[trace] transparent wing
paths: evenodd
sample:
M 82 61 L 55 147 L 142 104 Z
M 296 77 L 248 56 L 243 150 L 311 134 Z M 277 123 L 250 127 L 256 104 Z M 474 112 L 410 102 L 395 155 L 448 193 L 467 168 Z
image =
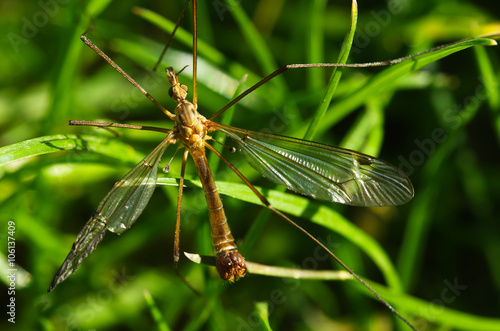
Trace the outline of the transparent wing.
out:
M 398 168 L 384 161 L 358 152 L 304 140 L 241 129 L 213 123 L 216 128 L 235 140 L 240 150 L 250 165 L 270 180 L 293 191 L 318 199 L 356 206 L 393 206 L 403 204 L 412 199 L 414 192 L 411 182 L 405 174 Z
M 93 252 L 98 244 L 103 238 L 106 230 L 120 234 L 130 227 L 140 215 L 148 203 L 152 195 L 156 185 L 158 165 L 164 152 L 173 139 L 170 134 L 147 156 L 121 179 L 114 186 L 100 203 L 95 213 L 90 219 L 78 235 L 68 255 L 51 282 L 48 292 L 76 271 L 81 262 Z

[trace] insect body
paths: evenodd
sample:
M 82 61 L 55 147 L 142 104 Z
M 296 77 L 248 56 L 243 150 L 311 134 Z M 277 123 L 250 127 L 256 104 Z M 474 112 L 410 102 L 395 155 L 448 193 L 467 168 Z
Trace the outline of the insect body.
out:
M 246 274 L 246 268 L 244 259 L 238 251 L 232 235 L 229 228 L 221 200 L 216 187 L 205 153 L 205 142 L 209 137 L 207 134 L 209 121 L 197 111 L 197 107 L 185 99 L 187 95 L 187 87 L 179 84 L 177 76 L 172 68 L 167 68 L 166 71 L 169 81 L 172 85 L 169 91 L 170 96 L 178 102 L 175 112 L 175 123 L 173 131 L 174 137 L 182 142 L 191 155 L 193 159 L 204 190 L 208 208 L 211 227 L 211 233 L 213 244 L 217 258 L 216 261 L 216 267 L 222 279 L 231 281 L 235 281 Z

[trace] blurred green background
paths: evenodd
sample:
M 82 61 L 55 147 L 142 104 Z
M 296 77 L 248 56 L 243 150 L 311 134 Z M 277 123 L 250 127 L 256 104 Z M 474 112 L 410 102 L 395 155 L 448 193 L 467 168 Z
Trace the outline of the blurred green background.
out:
M 126 132 L 119 139 L 102 130 L 67 126 L 69 119 L 96 120 L 172 127 L 166 117 L 78 38 L 90 25 L 95 28 L 87 35 L 170 111 L 176 106 L 167 93 L 168 84 L 162 70 L 150 73 L 168 34 L 131 12 L 136 5 L 175 21 L 182 10 L 183 1 L 131 1 L 25 2 L 7 0 L 1 3 L 0 147 L 43 136 L 82 134 L 96 139 L 87 146 L 24 159 L 0 167 L 0 257 L 5 268 L 8 221 L 14 221 L 18 270 L 16 325 L 8 323 L 4 314 L 0 325 L 22 330 L 139 330 L 169 327 L 173 330 L 243 330 L 266 329 L 256 312 L 256 302 L 269 302 L 269 323 L 274 330 L 379 330 L 404 329 L 385 308 L 352 281 L 303 281 L 250 275 L 233 285 L 223 283 L 210 267 L 196 265 L 182 259 L 178 269 L 204 297 L 195 296 L 174 274 L 172 254 L 177 187 L 160 186 L 134 228 L 119 237 L 109 233 L 93 255 L 84 262 L 78 271 L 50 294 L 45 293 L 52 278 L 69 251 L 74 240 L 109 188 L 164 138 L 160 133 Z M 349 238 L 309 221 L 314 210 L 325 208 L 339 214 L 376 241 L 395 266 L 394 280 L 409 296 L 394 303 L 421 330 L 476 329 L 498 330 L 500 321 L 500 232 L 498 221 L 500 189 L 498 47 L 465 49 L 365 96 L 358 93 L 367 81 L 385 69 L 347 69 L 314 140 L 375 155 L 403 168 L 415 185 L 415 199 L 398 208 L 357 208 L 310 201 L 305 213 L 293 219 L 327 244 L 343 261 L 369 282 L 387 283 L 377 263 Z M 281 65 L 295 63 L 335 62 L 349 23 L 350 5 L 349 1 L 239 1 L 264 44 L 257 47 L 246 39 L 235 18 L 238 9 L 218 0 L 199 3 L 199 36 L 200 44 L 198 108 L 207 118 L 225 105 L 246 73 L 248 87 Z M 460 39 L 500 31 L 498 4 L 492 1 L 360 1 L 358 28 L 349 63 L 389 60 Z M 286 72 L 242 102 L 235 111 L 232 125 L 302 138 L 322 95 L 331 70 L 302 69 Z M 254 204 L 223 196 L 229 223 L 248 260 L 266 264 L 331 270 L 339 267 L 302 234 Z M 205 254 L 212 254 L 203 192 L 195 188 L 184 190 L 181 250 Z M 161 66 L 173 65 L 177 70 L 189 64 L 181 78 L 191 90 L 191 47 L 178 35 Z M 258 186 L 274 188 L 235 154 L 227 157 Z M 215 169 L 217 180 L 240 183 L 222 164 Z M 179 178 L 179 156 L 162 177 Z M 180 26 L 191 32 L 191 18 L 188 12 Z M 149 307 L 143 291 L 150 292 L 156 308 Z M 162 166 L 169 160 L 176 148 L 171 147 L 163 157 Z M 196 178 L 193 165 L 188 163 L 188 178 Z M 2 297 L 8 301 L 7 288 L 3 282 Z

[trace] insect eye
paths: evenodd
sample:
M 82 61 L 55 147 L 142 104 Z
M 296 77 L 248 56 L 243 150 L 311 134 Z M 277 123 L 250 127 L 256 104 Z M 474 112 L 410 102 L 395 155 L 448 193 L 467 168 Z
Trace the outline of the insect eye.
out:
M 168 91 L 169 96 L 172 97 L 173 97 L 174 92 L 173 91 L 173 87 L 170 87 Z

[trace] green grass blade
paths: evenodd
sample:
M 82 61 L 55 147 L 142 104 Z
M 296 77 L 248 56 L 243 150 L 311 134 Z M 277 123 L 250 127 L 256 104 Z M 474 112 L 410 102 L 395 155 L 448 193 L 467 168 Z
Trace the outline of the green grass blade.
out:
M 240 5 L 239 1 L 231 0 L 225 0 L 225 2 L 230 9 L 231 7 L 230 13 L 231 12 L 251 50 L 259 63 L 264 73 L 270 73 L 274 71 L 279 67 L 276 63 L 273 55 L 269 48 L 266 44 L 262 37 Z M 286 90 L 283 78 L 278 78 L 276 83 L 282 90 Z
M 440 299 L 436 299 L 432 302 L 428 302 L 405 294 L 396 294 L 390 289 L 375 283 L 371 283 L 373 288 L 383 297 L 402 310 L 436 324 L 445 325 L 448 329 L 470 331 L 468 330 L 487 331 L 494 331 L 500 329 L 500 319 L 496 318 L 492 318 L 475 315 L 470 314 L 448 308 Z M 357 284 L 355 285 L 368 296 L 373 297 L 366 289 Z M 454 280 L 448 280 L 449 286 L 453 286 Z M 414 325 L 418 327 L 420 325 L 416 322 Z M 458 282 L 457 285 L 464 285 Z
M 324 18 L 323 14 L 326 8 L 327 0 L 314 0 L 307 4 L 309 11 L 309 22 L 312 22 L 307 30 L 308 40 L 308 46 L 306 47 L 307 55 L 307 63 L 320 63 L 325 62 L 323 58 L 324 49 L 323 45 L 324 41 L 324 29 L 323 31 Z M 322 89 L 324 87 L 322 83 L 322 76 L 320 70 L 310 70 L 308 73 L 308 80 L 307 85 L 310 90 Z
M 383 126 L 384 122 L 384 115 L 383 110 L 384 102 L 378 98 L 369 99 L 366 109 L 358 118 L 355 124 L 352 126 L 339 145 L 340 147 L 354 150 L 374 156 L 378 156 L 383 142 L 384 130 Z
M 498 73 L 496 73 L 485 49 L 481 48 L 474 48 L 477 61 L 481 76 L 482 90 L 476 90 L 476 97 L 482 99 L 486 98 L 492 111 L 493 123 L 498 141 L 500 141 L 500 94 Z
M 238 1 L 234 0 L 224 0 L 239 27 L 244 38 L 249 46 L 250 51 L 254 54 L 256 60 L 259 64 L 264 75 L 267 75 L 273 72 L 279 68 L 270 49 L 245 12 Z M 278 76 L 268 83 L 267 87 L 272 86 L 276 86 L 278 93 L 267 92 L 273 96 L 274 102 L 278 105 L 286 105 L 287 111 L 295 116 L 299 116 L 296 105 L 286 98 L 284 96 L 288 89 L 284 77 Z
M 143 292 L 144 298 L 147 304 L 151 314 L 156 324 L 157 329 L 160 331 L 169 331 L 171 330 L 168 326 L 153 298 L 150 292 L 146 290 Z
M 71 117 L 74 108 L 75 92 L 75 80 L 79 66 L 80 53 L 84 49 L 84 45 L 79 36 L 89 28 L 89 24 L 88 17 L 95 18 L 111 3 L 111 0 L 100 1 L 94 0 L 87 3 L 85 11 L 86 15 L 81 15 L 79 4 L 70 4 L 76 7 L 73 15 L 79 15 L 79 20 L 77 24 L 70 24 L 71 32 L 66 36 L 67 40 L 63 43 L 66 47 L 63 53 L 63 58 L 56 61 L 59 65 L 57 66 L 58 70 L 53 76 L 52 85 L 51 103 L 48 115 L 44 120 L 43 129 L 43 133 L 55 132 L 60 128 L 55 128 L 53 123 L 57 123 L 58 119 Z
M 500 99 L 499 80 L 493 68 L 493 65 L 487 54 L 487 50 L 481 47 L 475 47 L 474 50 L 476 58 L 480 72 L 481 77 L 481 81 L 484 85 L 483 90 L 487 91 L 486 97 L 488 101 L 490 108 L 498 113 L 500 106 Z
M 305 135 L 304 134 L 304 139 L 308 140 L 312 140 L 316 133 L 320 124 L 324 118 L 339 82 L 342 75 L 342 68 L 334 68 L 329 82 L 327 86 L 326 90 L 316 111 Z M 353 42 L 358 15 L 357 5 L 356 1 L 352 1 L 351 17 L 349 29 L 344 41 L 338 58 L 336 63 L 346 64 Z
M 109 156 L 115 155 L 120 155 L 120 159 L 129 161 L 139 156 L 129 146 L 118 140 L 102 138 L 95 136 L 81 136 L 69 134 L 67 135 L 58 135 L 46 136 L 25 141 L 0 148 L 0 167 L 12 162 L 39 155 L 71 150 L 87 151 Z
M 258 324 L 260 325 L 260 329 L 264 331 L 272 331 L 272 329 L 269 322 L 269 304 L 266 302 L 256 302 L 255 305 L 255 313 L 260 322 Z

